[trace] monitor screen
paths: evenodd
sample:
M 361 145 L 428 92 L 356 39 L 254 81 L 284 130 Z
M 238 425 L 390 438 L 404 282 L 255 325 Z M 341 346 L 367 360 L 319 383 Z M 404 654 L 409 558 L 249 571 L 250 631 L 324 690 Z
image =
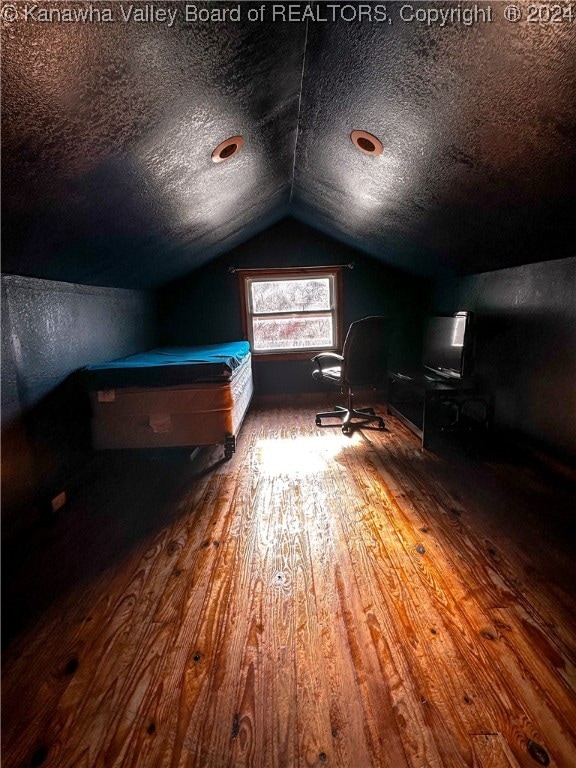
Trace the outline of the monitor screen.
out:
M 437 316 L 431 318 L 428 322 L 424 342 L 423 365 L 434 372 L 447 377 L 461 378 L 471 373 L 473 345 L 472 332 L 472 312 L 461 311 L 450 317 Z

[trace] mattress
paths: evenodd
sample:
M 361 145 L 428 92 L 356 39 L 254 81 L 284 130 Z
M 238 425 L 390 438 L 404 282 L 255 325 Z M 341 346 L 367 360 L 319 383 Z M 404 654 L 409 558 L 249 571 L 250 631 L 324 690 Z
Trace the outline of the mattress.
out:
M 250 355 L 250 344 L 244 340 L 226 343 L 193 347 L 162 347 L 100 364 L 86 366 L 81 372 L 85 387 L 90 391 L 122 387 L 166 386 L 199 382 L 214 382 L 228 380 L 246 357 Z

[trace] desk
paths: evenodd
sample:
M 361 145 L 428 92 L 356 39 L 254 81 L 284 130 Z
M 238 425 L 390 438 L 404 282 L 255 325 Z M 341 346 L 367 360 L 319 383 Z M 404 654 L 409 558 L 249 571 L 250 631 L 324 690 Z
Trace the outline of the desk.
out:
M 492 400 L 489 394 L 479 388 L 476 382 L 471 379 L 449 379 L 419 371 L 388 372 L 388 413 L 395 415 L 412 431 L 421 438 L 423 448 L 428 447 L 432 433 L 436 431 L 460 430 L 464 427 L 463 409 L 473 404 L 480 409 L 480 418 L 468 423 L 476 423 L 485 429 L 489 428 L 491 421 Z

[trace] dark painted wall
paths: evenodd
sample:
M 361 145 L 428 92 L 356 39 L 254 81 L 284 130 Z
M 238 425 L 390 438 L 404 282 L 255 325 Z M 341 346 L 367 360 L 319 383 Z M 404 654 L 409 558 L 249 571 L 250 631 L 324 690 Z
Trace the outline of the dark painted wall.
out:
M 390 357 L 393 365 L 411 365 L 420 359 L 420 345 L 423 317 L 428 311 L 428 283 L 391 268 L 292 219 L 285 219 L 266 231 L 200 270 L 162 290 L 159 295 L 161 340 L 167 344 L 202 344 L 243 338 L 239 292 L 238 277 L 229 272 L 229 267 L 243 268 L 305 266 L 355 263 L 354 270 L 343 269 L 344 315 L 345 328 L 354 320 L 370 314 L 384 314 L 393 320 L 394 334 L 392 339 Z M 277 393 L 317 391 L 320 385 L 311 378 L 310 361 L 266 362 L 256 360 L 254 366 L 256 391 L 260 393 Z
M 436 295 L 436 310 L 446 312 L 467 308 L 476 312 L 476 373 L 495 395 L 495 424 L 518 432 L 542 448 L 570 461 L 576 459 L 576 257 L 474 275 L 438 285 Z
M 84 398 L 71 374 L 81 366 L 136 352 L 155 345 L 155 307 L 152 295 L 135 291 L 92 287 L 6 275 L 2 279 L 2 442 L 3 534 L 7 535 L 21 523 L 22 506 L 39 493 L 50 492 L 70 473 L 78 468 L 89 450 L 89 416 Z

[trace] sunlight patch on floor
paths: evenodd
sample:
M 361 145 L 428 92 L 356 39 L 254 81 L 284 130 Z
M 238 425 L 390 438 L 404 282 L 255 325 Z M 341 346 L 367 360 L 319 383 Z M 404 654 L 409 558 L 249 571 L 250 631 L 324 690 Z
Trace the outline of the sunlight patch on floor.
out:
M 346 447 L 357 443 L 360 439 L 360 435 L 356 433 L 350 436 L 344 436 L 339 430 L 333 434 L 325 434 L 317 436 L 299 436 L 284 438 L 261 439 L 257 441 L 255 448 L 257 453 L 259 466 L 262 472 L 269 476 L 286 475 L 304 476 L 320 474 L 326 470 L 330 462 Z

